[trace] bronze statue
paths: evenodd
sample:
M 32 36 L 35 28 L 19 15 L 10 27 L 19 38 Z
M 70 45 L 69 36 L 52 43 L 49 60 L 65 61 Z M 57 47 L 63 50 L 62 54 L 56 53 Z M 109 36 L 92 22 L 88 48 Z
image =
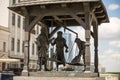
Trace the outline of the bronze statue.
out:
M 83 58 L 84 66 L 84 72 L 85 70 L 85 66 L 86 68 L 85 63 L 85 42 L 81 40 L 78 38 L 76 38 L 75 41 L 79 49 L 79 54 L 73 59 L 71 63 L 78 62 L 80 62 L 81 58 L 81 55 L 83 55 L 82 58 Z
M 41 70 L 41 66 L 44 65 L 45 70 L 47 70 L 47 62 L 48 54 L 47 53 L 49 45 L 47 32 L 46 29 L 47 31 L 46 27 L 42 27 L 41 32 L 41 34 L 36 38 L 37 40 L 36 44 L 37 42 L 38 56 L 38 64 L 40 68 L 38 69 Z
M 68 47 L 66 43 L 66 41 L 62 36 L 63 33 L 60 31 L 58 32 L 57 33 L 57 38 L 50 44 L 55 45 L 56 43 L 56 54 L 57 60 L 62 61 L 60 62 L 56 62 L 57 66 L 57 70 L 58 72 L 58 68 L 60 64 L 64 64 L 62 65 L 65 66 L 65 62 L 64 51 L 64 46 L 66 48 L 65 52 L 68 52 Z

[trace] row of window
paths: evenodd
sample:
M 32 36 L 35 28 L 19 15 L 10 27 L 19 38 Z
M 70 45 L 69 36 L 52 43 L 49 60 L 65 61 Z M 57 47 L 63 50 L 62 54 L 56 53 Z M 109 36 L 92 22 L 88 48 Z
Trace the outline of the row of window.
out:
M 14 13 L 12 13 L 12 25 L 15 26 L 16 17 Z M 19 15 L 17 19 L 17 25 L 19 29 L 21 25 L 21 17 Z M 23 21 L 23 23 L 24 23 L 24 22 Z
M 13 37 L 11 40 L 11 50 L 14 51 L 15 45 L 14 47 L 15 39 Z M 17 52 L 20 52 L 20 40 L 18 38 L 17 43 Z M 23 40 L 22 47 L 22 52 L 24 52 L 24 42 Z
M 21 27 L 21 23 L 22 19 L 21 16 L 18 16 L 17 19 L 17 27 L 20 28 Z M 16 24 L 16 17 L 15 13 L 12 13 L 12 25 L 15 26 Z M 40 34 L 40 26 L 38 24 L 37 27 L 36 33 L 39 34 Z M 23 19 L 23 29 L 25 25 L 25 19 Z
M 13 52 L 15 47 L 14 46 L 15 40 L 16 39 L 12 38 L 11 43 L 11 49 Z M 18 38 L 17 43 L 17 52 L 20 52 L 20 40 Z M 32 47 L 32 55 L 34 55 L 35 51 L 35 44 L 33 42 Z M 24 44 L 25 44 L 23 40 L 22 47 L 22 52 L 24 52 Z M 5 45 L 5 44 L 4 43 L 4 45 Z

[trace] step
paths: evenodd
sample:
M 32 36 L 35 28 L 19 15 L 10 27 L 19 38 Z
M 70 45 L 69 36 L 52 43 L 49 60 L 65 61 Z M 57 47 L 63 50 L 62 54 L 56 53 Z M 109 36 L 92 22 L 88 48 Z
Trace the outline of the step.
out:
M 30 76 L 43 77 L 98 77 L 98 73 L 91 73 L 93 72 L 86 73 L 82 72 L 70 71 L 39 71 L 37 72 L 30 72 Z
M 105 78 L 101 77 L 87 78 L 73 77 L 32 77 L 20 76 L 16 76 L 12 79 L 15 80 L 105 80 Z

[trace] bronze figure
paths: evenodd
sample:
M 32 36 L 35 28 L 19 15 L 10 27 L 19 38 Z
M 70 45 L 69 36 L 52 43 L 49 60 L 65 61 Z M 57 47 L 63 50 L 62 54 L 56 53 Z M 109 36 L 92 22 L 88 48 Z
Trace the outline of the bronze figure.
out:
M 78 62 L 80 62 L 81 58 L 82 55 L 84 66 L 84 71 L 86 66 L 85 65 L 85 42 L 81 40 L 78 38 L 76 38 L 75 41 L 77 45 L 79 50 L 79 54 L 73 59 L 71 63 L 73 63 L 77 61 Z
M 57 70 L 58 72 L 58 68 L 60 64 L 64 64 L 62 65 L 65 66 L 65 62 L 64 51 L 64 46 L 66 48 L 65 52 L 68 52 L 68 47 L 66 43 L 66 41 L 62 36 L 63 33 L 60 31 L 58 32 L 57 33 L 57 38 L 50 44 L 55 45 L 56 43 L 56 54 L 57 60 L 62 61 L 60 62 L 56 62 L 57 66 Z
M 36 44 L 37 42 L 38 56 L 38 64 L 40 68 L 38 69 L 41 70 L 41 66 L 44 65 L 45 70 L 47 70 L 47 62 L 48 54 L 47 53 L 49 45 L 48 47 L 49 43 L 48 42 L 48 38 L 45 27 L 42 27 L 41 32 L 41 34 L 36 38 L 37 40 Z

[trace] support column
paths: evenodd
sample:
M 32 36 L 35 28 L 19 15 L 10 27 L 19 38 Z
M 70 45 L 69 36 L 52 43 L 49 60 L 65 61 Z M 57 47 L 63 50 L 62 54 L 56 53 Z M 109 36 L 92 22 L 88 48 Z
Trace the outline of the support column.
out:
M 25 24 L 24 28 L 25 32 L 25 38 L 24 51 L 24 65 L 22 73 L 22 75 L 27 76 L 29 76 L 29 53 L 30 49 L 29 51 L 30 43 L 30 34 L 28 30 L 27 29 L 29 26 L 29 16 L 26 16 L 25 19 Z
M 95 47 L 94 52 L 95 55 L 94 56 L 94 64 L 95 68 L 94 72 L 98 73 L 99 72 L 98 69 L 98 26 L 96 22 L 93 22 L 93 26 L 94 36 L 94 49 Z
M 84 3 L 85 19 L 86 26 L 85 31 L 85 37 L 86 41 L 85 54 L 85 60 L 86 68 L 86 72 L 90 72 L 90 65 L 91 61 L 90 54 L 90 24 L 91 26 L 90 22 L 91 18 L 90 20 L 90 14 L 89 3 Z

